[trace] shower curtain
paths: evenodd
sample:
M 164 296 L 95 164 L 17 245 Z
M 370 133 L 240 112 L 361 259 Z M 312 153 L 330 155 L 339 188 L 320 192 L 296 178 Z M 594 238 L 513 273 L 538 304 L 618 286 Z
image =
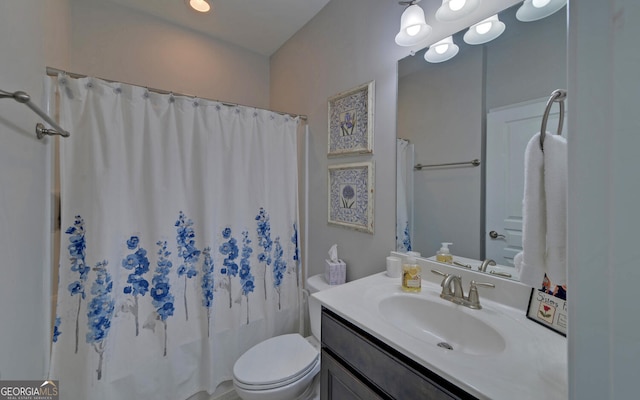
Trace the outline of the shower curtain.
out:
M 414 155 L 414 145 L 407 140 L 398 138 L 396 143 L 397 157 L 397 194 L 396 203 L 397 207 L 396 214 L 396 250 L 401 252 L 412 251 L 413 223 L 413 177 Z
M 144 88 L 91 78 L 73 79 L 62 76 L 57 78 L 61 124 L 73 132 L 70 138 L 60 141 L 61 211 L 62 233 L 57 313 L 53 337 L 50 378 L 59 380 L 60 398 L 101 400 L 126 399 L 185 399 L 199 391 L 213 392 L 219 383 L 231 379 L 234 360 L 254 344 L 276 335 L 298 331 L 299 275 L 297 179 L 297 119 L 268 111 L 239 106 L 231 107 L 217 102 L 149 92 Z

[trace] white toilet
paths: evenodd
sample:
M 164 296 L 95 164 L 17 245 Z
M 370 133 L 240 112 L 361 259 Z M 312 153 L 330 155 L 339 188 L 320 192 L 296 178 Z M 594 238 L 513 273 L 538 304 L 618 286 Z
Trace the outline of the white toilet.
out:
M 233 370 L 233 383 L 236 392 L 242 400 L 292 400 L 301 398 L 306 399 L 314 395 L 314 391 L 318 394 L 320 390 L 310 385 L 319 386 L 319 380 L 314 378 L 320 370 L 320 334 L 321 304 L 310 296 L 308 300 L 311 329 L 313 335 L 305 338 L 298 334 L 287 334 L 268 339 L 252 347 L 235 362 Z M 323 275 L 315 275 L 307 278 L 307 288 L 311 294 L 331 287 L 326 281 Z

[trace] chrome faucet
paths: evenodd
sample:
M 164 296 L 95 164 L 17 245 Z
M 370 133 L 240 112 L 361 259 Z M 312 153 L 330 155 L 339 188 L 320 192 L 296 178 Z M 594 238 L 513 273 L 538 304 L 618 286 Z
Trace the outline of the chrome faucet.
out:
M 462 286 L 461 276 L 451 275 L 447 275 L 443 280 L 441 284 L 442 290 L 440 297 L 458 303 L 462 300 L 464 300 L 464 294 Z
M 472 280 L 470 284 L 469 293 L 467 297 L 464 296 L 462 285 L 462 276 L 447 274 L 437 270 L 432 269 L 431 272 L 440 275 L 444 277 L 441 283 L 442 290 L 440 296 L 442 298 L 451 302 L 468 307 L 472 309 L 481 309 L 477 286 L 491 287 L 492 288 L 496 286 L 491 283 L 476 282 Z
M 482 309 L 482 306 L 480 305 L 480 301 L 477 289 L 477 286 L 481 286 L 495 288 L 495 284 L 489 283 L 477 282 L 472 280 L 470 284 L 469 292 L 466 306 L 473 309 Z
M 485 259 L 482 263 L 478 268 L 478 270 L 482 272 L 486 272 L 487 268 L 487 266 L 496 266 L 496 262 L 494 260 L 490 259 Z

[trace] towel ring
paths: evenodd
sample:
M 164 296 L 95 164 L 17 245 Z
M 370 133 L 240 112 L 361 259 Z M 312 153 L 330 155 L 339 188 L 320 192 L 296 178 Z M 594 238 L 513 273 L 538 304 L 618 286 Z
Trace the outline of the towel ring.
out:
M 543 145 L 546 133 L 546 128 L 547 122 L 551 108 L 554 102 L 558 102 L 560 107 L 559 120 L 557 132 L 557 135 L 561 135 L 563 126 L 564 116 L 564 101 L 567 96 L 567 91 L 563 89 L 555 89 L 552 93 L 548 101 L 543 115 L 541 128 L 540 133 L 540 148 L 544 152 Z

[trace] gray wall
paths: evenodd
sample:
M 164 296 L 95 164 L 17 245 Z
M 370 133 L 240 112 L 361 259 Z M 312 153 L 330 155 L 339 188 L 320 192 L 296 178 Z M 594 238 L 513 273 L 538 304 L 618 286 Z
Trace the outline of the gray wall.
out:
M 515 20 L 517 6 L 502 13 L 500 17 L 507 27 L 502 36 L 483 46 L 471 46 L 464 43 L 461 33 L 454 36 L 454 40 L 460 47 L 459 54 L 451 60 L 438 64 L 428 64 L 422 58 L 424 51 L 400 61 L 398 97 L 398 136 L 410 140 L 415 144 L 416 162 L 426 164 L 468 161 L 476 158 L 484 161 L 485 114 L 491 109 L 525 101 L 548 97 L 555 88 L 566 88 L 566 13 L 564 9 L 540 21 L 525 23 Z M 452 254 L 477 259 L 484 259 L 484 162 L 480 168 L 432 168 L 414 172 L 415 190 L 414 249 L 427 256 L 434 255 L 442 242 L 453 242 Z
M 637 304 L 637 293 L 640 282 L 638 231 L 640 224 L 640 188 L 637 163 L 640 146 L 640 119 L 638 109 L 640 51 L 638 41 L 640 27 L 636 22 L 640 13 L 640 4 L 635 0 L 618 0 L 614 2 L 595 0 L 570 1 L 569 16 L 569 94 L 571 101 L 568 112 L 569 174 L 568 210 L 569 324 L 568 338 L 570 399 L 629 399 L 638 397 L 638 369 L 640 365 L 640 315 Z
M 72 8 L 70 71 L 78 73 L 181 93 L 264 108 L 269 107 L 269 58 L 209 37 L 111 2 L 98 0 L 71 0 Z
M 462 48 L 456 57 L 444 63 L 434 64 L 427 63 L 423 57 L 424 52 L 400 61 L 400 71 L 413 68 L 416 62 L 421 66 L 414 72 L 400 77 L 398 91 L 398 136 L 410 140 L 415 146 L 415 162 L 425 165 L 469 161 L 482 158 L 483 88 L 483 49 L 477 46 Z M 479 259 L 482 204 L 481 179 L 481 168 L 464 167 L 429 168 L 413 172 L 414 184 L 414 226 L 413 249 L 428 257 L 434 255 L 440 247 L 441 242 L 453 242 L 451 249 L 452 254 L 465 257 Z
M 52 236 L 50 140 L 37 141 L 34 130 L 39 118 L 26 107 L 8 98 L 0 101 L 0 223 L 0 370 L 0 379 L 44 379 L 47 369 L 50 335 L 51 285 L 51 240 Z M 66 0 L 42 1 L 38 0 L 0 1 L 0 89 L 11 92 L 21 90 L 29 93 L 36 104 L 40 104 L 43 91 L 42 79 L 45 65 L 49 63 L 65 66 L 68 55 L 68 6 Z
M 565 8 L 546 18 L 534 22 L 524 23 L 514 19 L 517 6 L 500 15 L 507 27 L 504 34 L 486 46 L 486 110 L 535 99 L 546 97 L 556 88 L 567 88 L 567 16 Z
M 315 18 L 299 31 L 271 57 L 271 107 L 309 115 L 310 147 L 308 266 L 310 275 L 323 272 L 325 258 L 331 245 L 337 242 L 339 255 L 347 264 L 347 279 L 351 280 L 384 270 L 385 258 L 395 246 L 395 143 L 397 68 L 397 60 L 408 53 L 394 43 L 402 8 L 392 1 L 342 0 L 330 2 Z M 327 165 L 367 160 L 375 161 L 375 235 L 327 225 Z M 375 80 L 374 155 L 327 158 L 327 99 L 333 95 L 372 80 Z

